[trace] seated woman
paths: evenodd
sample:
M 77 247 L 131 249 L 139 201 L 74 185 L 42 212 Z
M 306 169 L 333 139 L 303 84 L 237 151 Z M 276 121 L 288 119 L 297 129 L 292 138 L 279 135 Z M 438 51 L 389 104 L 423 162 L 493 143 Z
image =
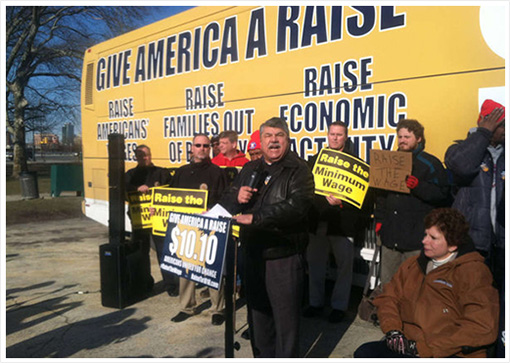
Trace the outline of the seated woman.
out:
M 383 293 L 374 299 L 381 328 L 386 335 L 384 340 L 362 344 L 354 353 L 354 358 L 464 357 L 486 357 L 486 347 L 497 339 L 499 309 L 497 292 L 493 285 L 493 278 L 481 255 L 475 251 L 474 245 L 468 234 L 469 226 L 464 217 L 459 211 L 449 208 L 440 208 L 432 211 L 425 218 L 425 233 L 421 255 L 408 258 L 398 270 L 390 282 L 384 286 Z

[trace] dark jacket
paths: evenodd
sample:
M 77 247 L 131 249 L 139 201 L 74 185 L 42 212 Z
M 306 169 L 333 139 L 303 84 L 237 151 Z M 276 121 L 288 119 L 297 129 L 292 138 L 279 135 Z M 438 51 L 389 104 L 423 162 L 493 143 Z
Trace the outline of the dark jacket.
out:
M 191 163 L 183 166 L 177 169 L 170 185 L 173 188 L 196 189 L 201 189 L 208 190 L 208 199 L 207 206 L 209 208 L 216 204 L 220 198 L 227 185 L 227 180 L 225 172 L 219 167 L 213 164 L 210 159 L 204 161 L 199 163 Z
M 505 186 L 505 152 L 504 147 L 495 165 L 492 157 L 488 149 L 492 135 L 490 131 L 484 128 L 475 128 L 465 140 L 457 142 L 449 147 L 445 155 L 445 164 L 453 175 L 454 189 L 456 193 L 453 207 L 457 209 L 463 213 L 470 225 L 470 234 L 473 239 L 477 249 L 486 252 L 490 250 L 493 243 L 500 248 L 505 248 L 505 204 L 504 200 Z M 490 212 L 491 191 L 493 180 L 495 176 L 496 196 L 496 226 L 495 231 L 492 227 Z
M 436 157 L 423 151 L 421 145 L 413 153 L 412 175 L 418 178 L 419 183 L 409 194 L 383 190 L 378 190 L 378 194 L 375 211 L 375 221 L 383 224 L 380 231 L 381 242 L 384 246 L 402 251 L 409 251 L 421 249 L 425 229 L 424 224 L 424 218 L 433 208 L 446 206 L 449 193 L 449 186 L 446 172 L 441 162 Z
M 462 354 L 462 347 L 482 347 L 495 341 L 498 330 L 498 293 L 492 285 L 492 276 L 481 255 L 475 251 L 472 240 L 459 247 L 458 255 L 455 259 L 426 273 L 426 265 L 431 260 L 423 254 L 411 257 L 404 262 L 390 282 L 385 285 L 383 293 L 374 299 L 381 328 L 384 333 L 393 330 L 401 330 L 408 339 L 415 340 L 420 357 L 448 357 L 454 355 L 461 357 L 486 357 L 486 349 L 480 349 L 470 353 Z
M 136 166 L 136 167 L 129 170 L 125 173 L 126 192 L 136 191 L 139 186 L 143 185 L 147 185 L 148 187 L 161 186 L 167 185 L 171 182 L 171 177 L 168 169 L 158 167 L 153 164 L 151 166 L 145 167 Z
M 369 209 L 370 204 L 366 198 L 367 203 L 363 203 L 363 208 L 359 209 L 344 201 L 341 206 L 331 206 L 324 195 L 314 194 L 314 202 L 309 213 L 310 232 L 315 233 L 317 229 L 319 222 L 323 221 L 327 222 L 327 235 L 337 235 L 355 237 L 359 232 L 365 228 L 369 220 Z M 348 140 L 344 148 L 343 152 L 352 156 L 357 157 L 352 149 L 352 145 Z M 320 152 L 311 157 L 308 161 L 309 168 L 312 170 Z
M 234 181 L 232 185 L 219 202 L 232 214 L 253 214 L 253 221 L 251 225 L 241 225 L 240 238 L 247 249 L 265 259 L 280 258 L 303 252 L 308 240 L 308 212 L 313 200 L 314 186 L 313 177 L 305 161 L 301 159 L 293 152 L 289 151 L 281 160 L 268 167 L 263 158 L 246 164 Z M 259 192 L 254 195 L 250 203 L 244 204 L 238 203 L 237 198 L 240 187 L 248 184 L 250 178 L 255 172 L 263 176 L 257 186 Z

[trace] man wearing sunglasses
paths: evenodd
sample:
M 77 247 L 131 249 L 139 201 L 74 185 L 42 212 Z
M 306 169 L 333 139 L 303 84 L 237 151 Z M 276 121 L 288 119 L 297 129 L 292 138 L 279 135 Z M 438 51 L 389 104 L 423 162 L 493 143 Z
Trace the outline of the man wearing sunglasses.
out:
M 222 169 L 211 163 L 210 154 L 211 143 L 208 136 L 204 134 L 197 134 L 193 139 L 193 143 L 191 148 L 192 154 L 192 158 L 190 164 L 180 167 L 175 174 L 170 185 L 173 188 L 196 189 L 208 190 L 208 196 L 207 207 L 209 208 L 216 204 L 227 185 L 226 175 Z M 195 294 L 195 282 L 180 277 L 179 290 L 179 296 L 181 311 L 170 320 L 177 323 L 184 321 L 196 313 L 197 304 Z M 224 322 L 223 309 L 224 305 L 223 286 L 219 291 L 209 288 L 211 300 L 212 325 L 220 325 Z

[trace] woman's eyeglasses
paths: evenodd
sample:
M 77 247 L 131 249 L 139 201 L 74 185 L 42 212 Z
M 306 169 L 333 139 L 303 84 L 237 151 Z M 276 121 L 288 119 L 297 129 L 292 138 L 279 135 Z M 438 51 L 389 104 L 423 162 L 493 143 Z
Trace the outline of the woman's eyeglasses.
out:
M 198 148 L 204 147 L 205 148 L 209 148 L 210 146 L 210 144 L 194 144 L 195 147 Z

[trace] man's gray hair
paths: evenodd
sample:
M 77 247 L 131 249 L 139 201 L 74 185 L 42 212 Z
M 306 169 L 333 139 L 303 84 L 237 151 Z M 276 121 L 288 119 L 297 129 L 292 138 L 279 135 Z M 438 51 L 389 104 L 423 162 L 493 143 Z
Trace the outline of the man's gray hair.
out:
M 265 126 L 266 127 L 270 127 L 282 129 L 286 134 L 289 139 L 290 136 L 289 129 L 287 124 L 285 120 L 281 118 L 277 117 L 272 117 L 272 118 L 264 122 L 260 127 L 260 134 L 262 135 Z
M 203 136 L 207 138 L 210 142 L 210 139 L 208 135 L 204 133 L 196 133 L 195 135 L 194 133 L 193 140 L 193 144 L 194 142 L 195 141 L 197 137 Z

